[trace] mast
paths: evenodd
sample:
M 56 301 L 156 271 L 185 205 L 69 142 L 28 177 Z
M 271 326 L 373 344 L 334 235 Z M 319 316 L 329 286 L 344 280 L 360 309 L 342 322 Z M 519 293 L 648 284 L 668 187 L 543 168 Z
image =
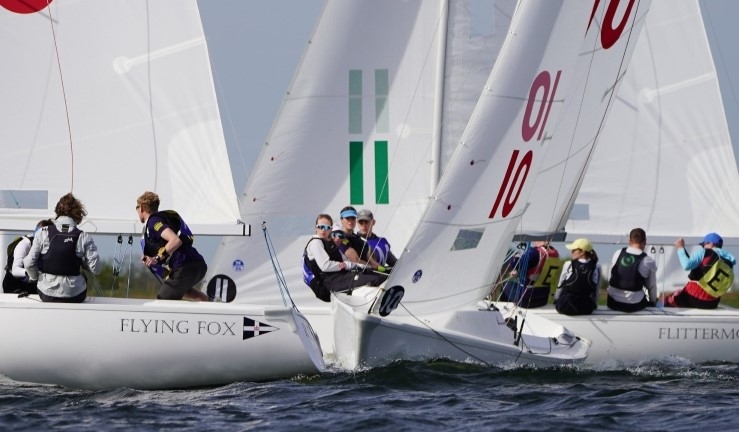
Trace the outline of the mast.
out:
M 429 196 L 433 193 L 439 181 L 441 174 L 441 151 L 443 104 L 446 59 L 447 34 L 449 14 L 449 0 L 440 0 L 439 39 L 437 55 L 435 96 L 434 99 L 435 103 L 433 120 L 432 151 L 431 153 L 432 157 L 430 167 L 431 171 L 429 189 Z

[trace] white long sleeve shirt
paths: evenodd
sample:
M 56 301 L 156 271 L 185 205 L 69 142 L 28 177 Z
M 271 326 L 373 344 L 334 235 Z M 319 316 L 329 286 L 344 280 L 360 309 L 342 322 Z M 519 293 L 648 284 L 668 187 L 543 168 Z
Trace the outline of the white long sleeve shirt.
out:
M 56 275 L 41 273 L 38 268 L 38 262 L 41 255 L 49 250 L 50 242 L 48 231 L 45 227 L 36 232 L 29 252 L 24 261 L 25 268 L 31 280 L 38 280 L 37 288 L 43 293 L 48 296 L 65 298 L 77 296 L 86 290 L 86 282 L 82 274 L 76 276 Z M 97 248 L 90 234 L 82 232 L 79 237 L 76 247 L 76 255 L 82 258 L 82 265 L 88 267 L 93 274 L 99 274 L 102 270 L 103 264 L 99 257 Z M 58 230 L 62 232 L 62 225 L 76 226 L 74 220 L 65 216 L 60 216 L 54 222 Z
M 319 237 L 314 237 L 308 244 L 306 249 L 307 251 L 307 256 L 309 260 L 314 260 L 322 272 L 337 272 L 342 270 L 340 261 L 332 261 L 325 249 L 323 243 Z M 350 270 L 356 267 L 356 264 L 346 259 L 342 262 L 345 264 L 345 269 Z M 342 253 L 342 258 L 346 258 L 343 255 Z
M 11 275 L 19 279 L 25 279 L 27 275 L 23 260 L 28 254 L 30 250 L 32 242 L 28 237 L 24 236 L 16 245 L 13 251 L 13 259 L 11 271 Z

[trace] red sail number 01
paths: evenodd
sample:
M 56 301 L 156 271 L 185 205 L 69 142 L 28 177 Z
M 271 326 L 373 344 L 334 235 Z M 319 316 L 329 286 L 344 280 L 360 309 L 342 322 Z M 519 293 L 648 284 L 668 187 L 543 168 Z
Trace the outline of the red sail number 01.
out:
M 531 86 L 527 103 L 522 122 L 522 139 L 526 142 L 530 141 L 538 130 L 537 141 L 541 140 L 551 108 L 562 71 L 557 71 L 553 85 L 551 81 L 551 75 L 546 71 L 542 71 L 534 80 Z M 501 215 L 504 219 L 514 208 L 519 197 L 528 175 L 533 157 L 533 151 L 527 151 L 519 161 L 519 150 L 513 150 L 504 178 L 489 216 L 494 219 L 502 202 Z M 540 101 L 536 115 L 532 125 L 532 115 L 536 101 Z M 544 91 L 540 99 L 536 97 L 539 90 Z

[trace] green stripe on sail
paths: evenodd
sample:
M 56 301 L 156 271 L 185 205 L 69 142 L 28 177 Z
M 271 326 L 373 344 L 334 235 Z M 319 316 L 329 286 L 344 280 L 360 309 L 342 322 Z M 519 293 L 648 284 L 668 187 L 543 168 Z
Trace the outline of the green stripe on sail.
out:
M 389 181 L 388 158 L 388 141 L 375 141 L 374 147 L 375 161 L 375 188 L 376 204 L 389 204 Z
M 349 143 L 350 183 L 350 205 L 359 205 L 364 204 L 363 189 L 363 142 L 359 141 L 352 141 Z
M 389 133 L 389 108 L 388 104 L 389 84 L 389 75 L 387 69 L 375 69 L 375 107 L 376 123 L 375 128 L 377 133 Z
M 348 123 L 349 134 L 360 134 L 362 131 L 362 70 L 349 70 L 349 93 L 348 108 L 349 112 Z

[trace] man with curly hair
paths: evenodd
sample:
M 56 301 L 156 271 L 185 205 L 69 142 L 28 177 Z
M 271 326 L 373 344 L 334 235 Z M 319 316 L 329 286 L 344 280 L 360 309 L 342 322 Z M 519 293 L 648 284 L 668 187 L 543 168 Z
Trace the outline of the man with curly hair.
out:
M 55 208 L 56 217 L 51 225 L 47 226 L 36 232 L 29 253 L 24 259 L 24 265 L 31 282 L 37 281 L 38 295 L 43 302 L 83 303 L 86 297 L 86 280 L 80 269 L 84 267 L 94 274 L 100 274 L 103 266 L 98 254 L 97 248 L 91 236 L 77 228 L 87 214 L 85 207 L 71 192 L 60 198 Z

